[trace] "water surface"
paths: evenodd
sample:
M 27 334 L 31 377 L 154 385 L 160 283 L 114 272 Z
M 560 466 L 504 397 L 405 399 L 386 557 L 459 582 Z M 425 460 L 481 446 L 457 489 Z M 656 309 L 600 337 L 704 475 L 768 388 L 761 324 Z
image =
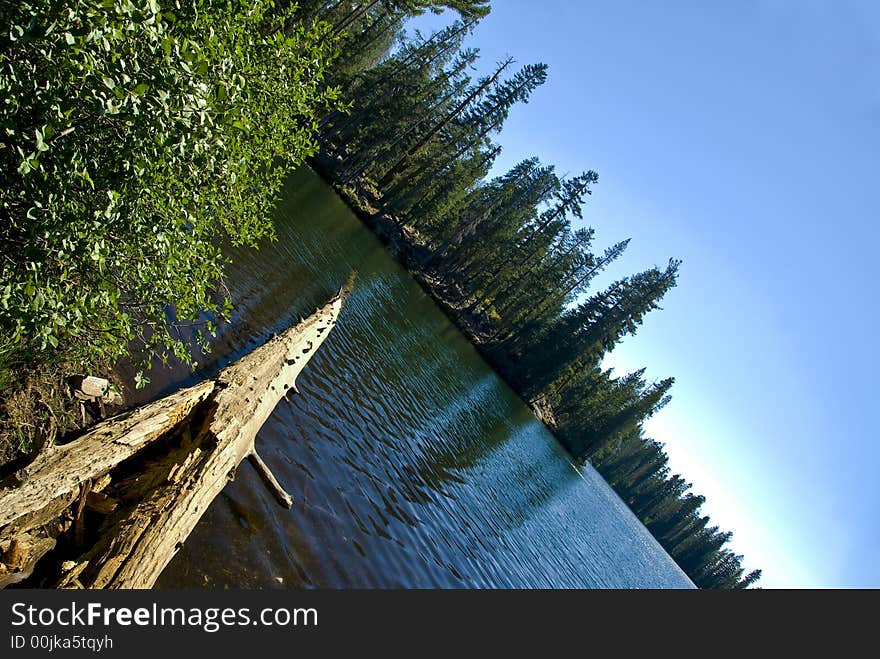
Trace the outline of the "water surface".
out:
M 298 379 L 299 391 L 283 399 L 256 439 L 258 450 L 295 501 L 292 510 L 280 509 L 247 463 L 210 507 L 183 548 L 162 574 L 158 587 L 333 588 L 366 587 L 543 587 L 693 587 L 688 579 L 592 468 L 575 468 L 563 449 L 505 384 L 488 367 L 427 296 L 330 189 L 305 167 L 294 175 L 276 214 L 278 241 L 259 250 L 234 251 L 229 283 L 236 309 L 194 377 L 181 370 L 155 371 L 144 398 L 208 375 L 316 309 L 356 270 L 358 280 L 336 327 Z

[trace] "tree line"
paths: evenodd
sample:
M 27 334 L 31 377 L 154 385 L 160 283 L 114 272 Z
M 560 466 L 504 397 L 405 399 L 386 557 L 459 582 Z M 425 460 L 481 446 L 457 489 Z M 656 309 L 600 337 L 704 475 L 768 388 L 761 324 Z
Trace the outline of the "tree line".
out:
M 627 336 L 632 336 L 678 280 L 680 261 L 674 259 L 596 289 L 595 279 L 625 254 L 629 239 L 598 247 L 594 229 L 583 224 L 583 210 L 599 177 L 593 169 L 565 176 L 535 157 L 522 160 L 505 173 L 488 178 L 501 147 L 494 141 L 514 105 L 526 103 L 547 78 L 547 65 L 539 63 L 516 67 L 511 58 L 498 62 L 481 77 L 473 74 L 479 53 L 465 43 L 483 15 L 484 3 L 457 2 L 458 20 L 431 35 L 403 33 L 404 20 L 417 8 L 406 2 L 304 2 L 300 3 L 307 15 L 343 27 L 339 57 L 327 74 L 342 91 L 346 106 L 329 113 L 319 123 L 322 157 L 317 161 L 324 174 L 380 217 L 391 217 L 400 227 L 411 267 L 429 280 L 436 294 L 489 361 L 523 398 L 542 411 L 559 438 L 576 459 L 592 463 L 694 582 L 704 588 L 746 588 L 760 579 L 760 569 L 745 574 L 741 557 L 725 546 L 731 537 L 700 512 L 704 500 L 681 475 L 671 473 L 663 445 L 644 435 L 643 423 L 669 402 L 673 378 L 649 382 L 643 370 L 621 375 L 601 368 L 603 358 Z

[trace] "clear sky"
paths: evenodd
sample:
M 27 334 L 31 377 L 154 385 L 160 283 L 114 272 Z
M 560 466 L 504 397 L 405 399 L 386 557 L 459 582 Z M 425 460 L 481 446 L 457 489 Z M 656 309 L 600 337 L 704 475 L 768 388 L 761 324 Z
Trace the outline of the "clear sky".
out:
M 880 455 L 874 421 L 878 351 L 873 337 L 878 319 L 878 232 L 880 176 L 880 2 L 729 1 L 658 2 L 497 0 L 467 45 L 481 49 L 483 68 L 510 54 L 521 64 L 543 61 L 549 65 L 549 79 L 528 105 L 516 107 L 498 140 L 504 147 L 496 171 L 534 154 L 566 174 L 594 168 L 601 176 L 584 217 L 596 229 L 600 247 L 629 236 L 633 240 L 613 276 L 621 276 L 676 257 L 683 259 L 679 283 L 637 333 L 617 348 L 607 361 L 620 373 L 647 365 L 649 378 L 676 377 L 673 402 L 646 425 L 650 435 L 666 444 L 672 469 L 683 474 L 708 500 L 704 508 L 721 527 L 733 531 L 732 549 L 745 555 L 746 568 L 762 567 L 764 587 L 880 587 Z M 413 26 L 430 29 L 452 19 L 448 16 L 421 18 Z

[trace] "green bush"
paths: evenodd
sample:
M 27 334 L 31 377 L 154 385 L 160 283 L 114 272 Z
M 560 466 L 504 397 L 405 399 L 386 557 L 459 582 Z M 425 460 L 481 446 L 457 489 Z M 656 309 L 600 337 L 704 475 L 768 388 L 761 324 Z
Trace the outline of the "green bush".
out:
M 315 151 L 316 118 L 337 102 L 337 90 L 327 89 L 322 74 L 334 55 L 334 43 L 326 24 L 299 25 L 291 8 L 279 9 L 269 0 L 182 0 L 174 3 L 82 0 L 28 0 L 0 4 L 0 332 L 0 342 L 25 350 L 61 352 L 84 359 L 120 357 L 133 342 L 144 341 L 147 355 L 188 357 L 188 346 L 180 327 L 195 324 L 201 342 L 211 328 L 203 319 L 226 311 L 229 302 L 216 292 L 224 270 L 220 243 L 254 244 L 273 233 L 269 215 L 287 171 Z

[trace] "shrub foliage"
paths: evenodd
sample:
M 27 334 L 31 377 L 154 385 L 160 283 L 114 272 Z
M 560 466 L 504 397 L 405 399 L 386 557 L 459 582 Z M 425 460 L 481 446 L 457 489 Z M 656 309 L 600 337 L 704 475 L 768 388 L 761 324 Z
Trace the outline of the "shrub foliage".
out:
M 27 0 L 0 4 L 0 329 L 3 343 L 16 349 L 73 354 L 82 359 L 121 356 L 134 341 L 143 340 L 149 357 L 188 356 L 182 326 L 195 326 L 197 338 L 204 341 L 212 326 L 207 319 L 227 310 L 229 301 L 217 292 L 225 264 L 219 247 L 224 241 L 254 245 L 273 234 L 269 214 L 287 172 L 315 150 L 316 119 L 338 103 L 336 90 L 326 87 L 322 74 L 334 55 L 334 41 L 328 24 L 296 22 L 293 7 L 279 8 L 270 0 L 182 0 L 175 2 L 108 0 Z

